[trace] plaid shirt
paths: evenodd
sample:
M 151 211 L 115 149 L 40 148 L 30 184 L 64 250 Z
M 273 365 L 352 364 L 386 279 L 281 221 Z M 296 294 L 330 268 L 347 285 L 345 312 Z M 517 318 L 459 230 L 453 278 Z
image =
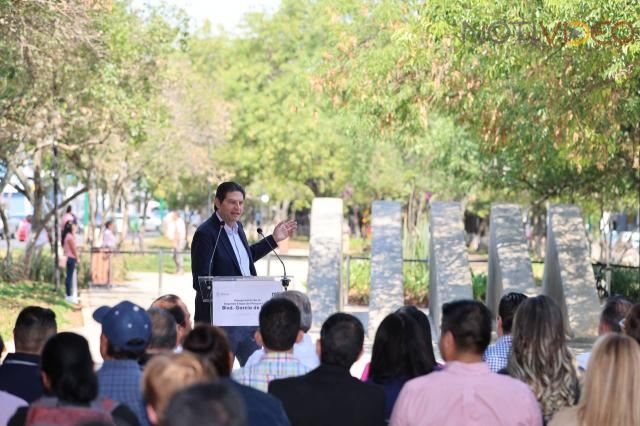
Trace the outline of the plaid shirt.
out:
M 235 371 L 233 376 L 239 383 L 253 387 L 264 392 L 268 392 L 268 385 L 271 380 L 303 375 L 310 370 L 290 353 L 280 352 L 267 352 L 261 358 L 259 362 L 251 366 Z
M 497 372 L 505 368 L 506 368 L 511 351 L 512 341 L 511 335 L 503 335 L 497 339 L 496 343 L 488 347 L 484 353 L 483 358 L 493 372 Z
M 141 389 L 141 380 L 142 376 L 140 368 L 136 360 L 105 360 L 101 368 L 97 372 L 99 387 L 99 395 L 109 397 L 114 400 L 125 404 L 136 414 L 141 426 L 149 426 L 147 419 Z

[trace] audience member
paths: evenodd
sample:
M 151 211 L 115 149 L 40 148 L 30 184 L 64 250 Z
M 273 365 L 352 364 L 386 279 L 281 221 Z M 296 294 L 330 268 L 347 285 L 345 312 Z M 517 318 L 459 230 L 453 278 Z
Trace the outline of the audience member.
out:
M 178 352 L 186 335 L 191 331 L 192 327 L 191 316 L 184 302 L 177 296 L 173 294 L 169 294 L 158 297 L 152 304 L 151 307 L 156 307 L 165 309 L 170 312 L 173 316 L 177 324 Z
M 622 332 L 620 323 L 633 306 L 631 302 L 622 296 L 617 296 L 609 297 L 601 313 L 598 329 L 598 335 L 600 336 L 610 332 Z M 582 370 L 586 370 L 590 355 L 590 351 L 577 355 L 576 358 L 578 365 Z
M 296 376 L 307 373 L 309 369 L 293 356 L 293 345 L 302 340 L 303 334 L 300 328 L 301 316 L 299 309 L 292 301 L 284 298 L 273 298 L 265 303 L 262 307 L 259 314 L 259 329 L 256 333 L 256 342 L 265 349 L 265 353 L 256 364 L 236 371 L 233 376 L 238 382 L 266 392 L 270 381 L 275 379 Z
M 117 244 L 117 239 L 113 232 L 113 220 L 108 220 L 105 224 L 105 230 L 104 228 L 102 247 L 107 248 L 112 250 L 116 248 Z
M 74 426 L 81 422 L 90 420 L 110 422 L 119 425 L 139 425 L 138 421 L 134 413 L 126 406 L 109 399 L 96 399 L 98 395 L 98 385 L 88 344 L 85 338 L 74 333 L 64 332 L 51 337 L 45 345 L 42 354 L 42 376 L 47 395 L 35 401 L 28 407 L 19 408 L 8 424 L 11 426 L 22 425 Z
M 158 354 L 149 361 L 145 369 L 142 382 L 143 393 L 148 417 L 151 424 L 156 425 L 163 423 L 165 411 L 171 397 L 179 390 L 193 383 L 213 379 L 217 377 L 215 370 L 203 362 L 193 354 L 185 353 L 176 354 Z
M 514 320 L 512 353 L 507 368 L 509 374 L 527 384 L 538 400 L 545 421 L 548 421 L 560 408 L 572 406 L 577 402 L 579 392 L 577 375 L 573 357 L 567 345 L 565 335 L 566 330 L 562 313 L 558 306 L 549 296 L 540 295 L 524 301 L 519 307 Z
M 176 323 L 173 316 L 166 310 L 161 308 L 151 308 L 147 311 L 151 324 L 151 337 L 144 353 L 137 361 L 143 369 L 153 356 L 162 353 L 173 353 L 176 347 L 177 341 L 177 330 Z
M 103 365 L 97 373 L 99 385 L 99 394 L 127 404 L 134 411 L 141 425 L 148 425 L 140 386 L 141 380 L 141 370 L 136 360 L 143 354 L 151 336 L 151 325 L 149 317 L 144 309 L 128 301 L 123 301 L 113 307 L 103 306 L 94 311 L 93 318 L 102 325 L 102 333 L 100 339 L 100 352 L 104 360 Z
M 496 327 L 498 338 L 494 344 L 488 347 L 483 356 L 484 360 L 492 371 L 498 372 L 506 367 L 511 352 L 512 338 L 511 333 L 513 321 L 516 312 L 521 303 L 528 298 L 523 293 L 511 292 L 502 296 L 499 304 L 498 313 L 496 320 Z
M 163 426 L 182 426 L 187 425 L 210 426 L 248 426 L 245 406 L 240 396 L 228 383 L 222 382 L 195 384 L 177 392 L 169 403 Z
M 393 410 L 390 424 L 395 426 L 416 425 L 462 425 L 466 424 L 489 425 L 542 425 L 542 420 L 540 410 L 534 396 L 526 385 L 509 377 L 492 372 L 482 358 L 491 338 L 491 316 L 489 310 L 479 301 L 461 300 L 445 304 L 442 309 L 442 319 L 440 345 L 442 355 L 447 363 L 442 371 L 413 379 L 404 385 Z
M 312 313 L 310 301 L 307 295 L 301 292 L 294 290 L 289 290 L 275 295 L 274 298 L 285 298 L 291 300 L 299 308 L 301 315 L 301 329 L 304 334 L 302 340 L 294 344 L 293 351 L 293 356 L 299 360 L 303 364 L 311 370 L 315 368 L 319 365 L 319 360 L 313 340 L 309 334 L 307 334 L 311 327 L 312 321 Z M 255 351 L 248 359 L 244 367 L 250 366 L 256 364 L 266 352 L 262 348 Z
M 0 391 L 0 425 L 6 425 L 8 421 L 18 408 L 29 404 L 23 399 L 17 397 L 5 391 Z M 0 358 L 4 352 L 5 347 L 1 335 L 0 338 Z
M 366 426 L 384 425 L 384 393 L 381 387 L 363 382 L 351 376 L 349 370 L 362 354 L 364 331 L 362 324 L 356 317 L 343 313 L 337 313 L 330 316 L 323 324 L 317 347 L 320 357 L 320 366 L 303 376 L 271 381 L 268 390 L 282 401 L 292 425 L 297 426 Z
M 75 220 L 71 220 L 66 223 L 61 236 L 61 243 L 63 247 L 64 256 L 66 257 L 66 268 L 65 283 L 66 301 L 72 303 L 78 303 L 77 294 L 74 293 L 73 289 L 74 275 L 79 257 L 79 255 L 76 240 L 77 222 Z
M 599 338 L 594 347 L 585 376 L 584 384 L 579 402 L 576 407 L 565 408 L 559 411 L 550 422 L 550 426 L 590 426 L 613 425 L 640 425 L 640 346 L 629 337 L 616 333 L 608 333 Z
M 277 398 L 248 386 L 240 384 L 230 379 L 234 358 L 226 335 L 222 329 L 210 325 L 198 324 L 186 337 L 184 343 L 184 350 L 198 355 L 215 369 L 222 380 L 230 383 L 241 396 L 247 409 L 248 421 L 248 426 L 286 426 L 290 425 L 281 402 Z
M 56 334 L 57 328 L 55 314 L 52 310 L 35 306 L 30 306 L 23 309 L 17 317 L 13 332 L 15 347 L 15 353 L 7 355 L 0 369 L 0 389 L 16 396 L 30 403 L 43 395 L 43 389 L 40 371 L 41 352 L 44 345 L 49 337 Z
M 640 345 L 640 304 L 636 304 L 628 313 L 626 317 L 623 322 L 622 326 L 624 333 L 636 340 Z
M 411 379 L 431 372 L 435 369 L 436 365 L 430 338 L 428 344 L 418 336 L 421 336 L 418 323 L 409 314 L 392 313 L 381 322 L 376 332 L 372 351 L 368 382 L 382 386 L 385 394 L 385 419 L 389 419 L 396 400 L 404 384 Z

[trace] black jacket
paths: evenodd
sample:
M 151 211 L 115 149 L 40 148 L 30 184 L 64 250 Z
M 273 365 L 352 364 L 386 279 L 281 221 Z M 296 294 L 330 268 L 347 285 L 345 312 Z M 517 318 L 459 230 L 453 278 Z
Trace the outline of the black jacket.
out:
M 349 371 L 341 367 L 323 364 L 305 375 L 296 377 L 271 381 L 269 385 L 269 392 L 279 398 L 283 403 L 286 412 L 293 426 L 377 426 L 385 424 L 384 415 L 385 402 L 383 388 L 376 385 L 364 383 L 350 375 Z

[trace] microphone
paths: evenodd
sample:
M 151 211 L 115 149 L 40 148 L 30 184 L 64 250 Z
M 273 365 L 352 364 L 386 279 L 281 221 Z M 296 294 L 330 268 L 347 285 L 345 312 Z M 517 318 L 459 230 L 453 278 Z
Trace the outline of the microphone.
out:
M 210 277 L 212 274 L 212 266 L 214 257 L 220 237 L 221 234 L 223 230 L 225 224 L 226 223 L 222 222 L 219 227 L 219 231 L 217 236 L 211 256 L 210 261 L 208 272 Z
M 282 285 L 285 291 L 287 291 L 290 281 L 291 280 L 287 277 L 285 265 L 284 263 L 277 253 L 274 248 L 270 243 L 268 239 L 264 236 L 262 228 L 258 227 L 257 229 L 257 233 L 261 236 L 263 240 L 267 242 L 267 243 L 271 249 L 271 250 L 276 256 L 281 263 L 283 267 L 284 277 L 283 275 L 282 281 Z

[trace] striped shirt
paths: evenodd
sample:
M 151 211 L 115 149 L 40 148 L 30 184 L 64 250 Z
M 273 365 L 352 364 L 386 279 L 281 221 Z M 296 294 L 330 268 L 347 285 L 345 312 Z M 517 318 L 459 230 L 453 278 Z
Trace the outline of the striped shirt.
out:
M 233 378 L 241 384 L 247 385 L 267 393 L 269 382 L 276 379 L 298 376 L 305 374 L 310 370 L 289 352 L 266 352 L 261 358 L 259 362 L 251 366 L 246 367 L 233 373 Z

